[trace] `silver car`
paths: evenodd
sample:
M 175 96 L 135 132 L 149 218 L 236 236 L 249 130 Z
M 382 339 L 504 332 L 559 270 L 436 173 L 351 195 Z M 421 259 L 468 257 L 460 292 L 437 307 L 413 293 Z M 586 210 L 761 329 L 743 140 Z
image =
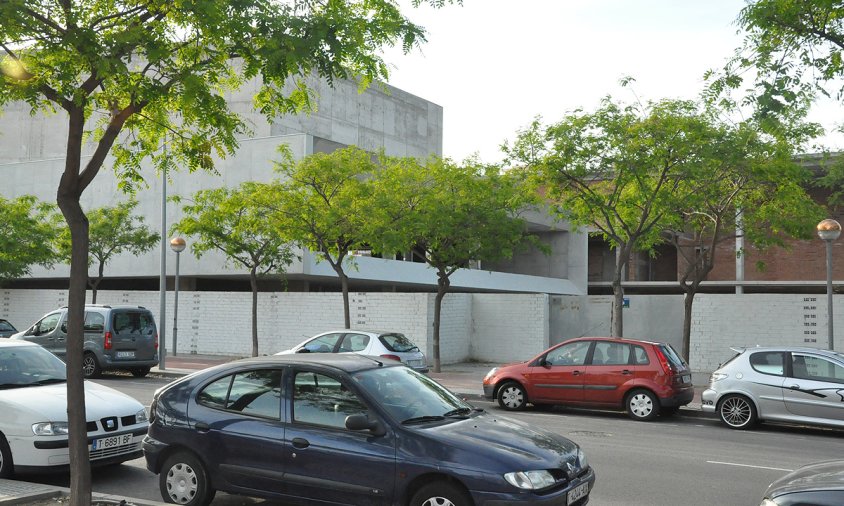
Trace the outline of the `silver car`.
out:
M 844 355 L 833 351 L 810 348 L 784 347 L 757 347 L 745 349 L 733 349 L 739 353 L 711 374 L 709 388 L 702 393 L 702 408 L 705 412 L 716 413 L 725 424 L 734 429 L 748 429 L 758 421 L 764 420 L 844 427 Z
M 378 356 L 398 361 L 420 372 L 429 372 L 426 357 L 416 345 L 401 333 L 393 332 L 345 329 L 325 332 L 312 337 L 287 350 L 275 354 L 277 355 L 296 353 L 356 353 L 366 355 Z

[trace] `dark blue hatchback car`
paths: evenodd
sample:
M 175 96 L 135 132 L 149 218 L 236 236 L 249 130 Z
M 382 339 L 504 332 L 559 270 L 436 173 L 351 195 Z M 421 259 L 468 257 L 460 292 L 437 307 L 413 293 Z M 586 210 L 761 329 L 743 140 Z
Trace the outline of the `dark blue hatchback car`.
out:
M 472 407 L 430 378 L 396 362 L 353 354 L 275 356 L 241 360 L 194 373 L 158 390 L 151 406 L 150 429 L 143 446 L 148 470 L 158 474 L 162 496 L 168 502 L 194 506 L 209 504 L 217 490 L 238 494 L 283 499 L 291 503 L 314 504 L 441 506 L 498 505 L 517 503 L 575 506 L 586 505 L 596 477 L 580 447 L 564 437 Z

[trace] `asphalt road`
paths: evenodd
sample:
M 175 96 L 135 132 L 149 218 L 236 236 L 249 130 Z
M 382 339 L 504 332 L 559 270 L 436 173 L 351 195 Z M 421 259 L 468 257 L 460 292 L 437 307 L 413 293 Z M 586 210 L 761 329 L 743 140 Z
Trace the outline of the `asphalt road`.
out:
M 757 506 L 768 484 L 792 469 L 816 461 L 840 458 L 844 454 L 843 431 L 765 424 L 751 431 L 729 430 L 713 418 L 675 416 L 648 423 L 631 421 L 622 413 L 557 409 L 549 411 L 530 411 L 506 414 L 496 406 L 486 402 L 475 402 L 492 413 L 521 419 L 569 437 L 582 446 L 598 475 L 590 505 L 660 506 L 699 505 Z M 93 470 L 93 491 L 151 500 L 160 500 L 157 477 L 145 470 L 143 458 L 117 466 Z M 167 379 L 157 378 L 138 379 L 127 376 L 110 376 L 100 382 L 123 391 L 148 404 L 155 389 L 167 383 Z M 218 494 L 213 505 L 228 506 L 259 503 L 268 506 L 283 506 L 282 502 L 268 501 Z M 30 480 L 67 487 L 67 477 L 24 477 Z

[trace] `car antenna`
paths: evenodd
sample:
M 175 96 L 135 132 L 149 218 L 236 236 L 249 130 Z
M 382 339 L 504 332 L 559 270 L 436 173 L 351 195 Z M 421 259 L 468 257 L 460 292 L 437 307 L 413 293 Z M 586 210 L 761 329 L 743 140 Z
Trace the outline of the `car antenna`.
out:
M 378 364 L 379 367 L 383 367 L 383 362 L 378 360 L 373 356 L 369 355 L 361 355 L 368 359 L 369 359 Z

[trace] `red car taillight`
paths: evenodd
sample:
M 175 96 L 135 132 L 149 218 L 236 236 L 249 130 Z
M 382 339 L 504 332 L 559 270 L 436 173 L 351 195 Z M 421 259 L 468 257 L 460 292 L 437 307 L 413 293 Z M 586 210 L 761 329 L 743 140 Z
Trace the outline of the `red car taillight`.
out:
M 111 332 L 105 332 L 104 337 L 104 349 L 109 350 L 112 348 L 112 336 Z
M 390 354 L 382 354 L 384 355 L 380 355 L 380 357 L 394 360 L 400 362 L 401 362 L 401 360 L 398 356 Z
M 671 375 L 675 373 L 675 372 L 670 363 L 665 355 L 659 347 L 654 348 L 659 362 L 663 370 L 666 375 Z

